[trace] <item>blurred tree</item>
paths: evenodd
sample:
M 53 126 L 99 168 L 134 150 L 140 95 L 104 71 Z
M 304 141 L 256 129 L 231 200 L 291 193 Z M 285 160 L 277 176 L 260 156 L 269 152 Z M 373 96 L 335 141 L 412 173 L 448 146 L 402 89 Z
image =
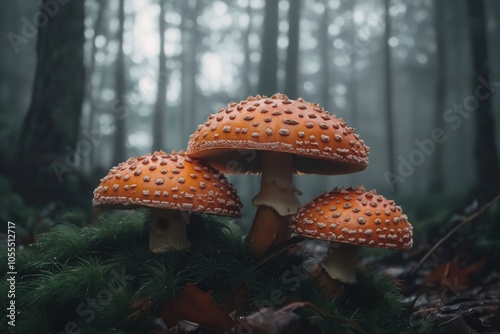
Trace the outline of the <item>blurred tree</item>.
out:
M 93 28 L 93 34 L 91 42 L 90 61 L 86 72 L 86 76 L 85 99 L 88 101 L 90 109 L 87 124 L 87 128 L 89 131 L 93 129 L 97 108 L 93 94 L 92 76 L 93 76 L 95 68 L 97 47 L 96 42 L 97 37 L 101 35 L 103 31 L 107 6 L 107 2 L 104 0 L 97 0 L 98 7 L 97 14 Z M 94 159 L 97 153 L 93 151 L 86 161 L 88 165 L 88 170 L 94 167 Z
M 165 147 L 164 124 L 164 120 L 166 112 L 166 95 L 168 79 L 167 78 L 167 72 L 165 46 L 166 20 L 165 19 L 165 8 L 166 4 L 163 0 L 159 0 L 160 9 L 158 27 L 159 25 L 159 55 L 158 60 L 159 60 L 157 84 L 157 94 L 153 120 L 153 151 L 162 149 Z
M 69 152 L 67 148 L 77 150 L 77 143 L 84 87 L 83 45 L 84 41 L 84 9 L 83 2 L 73 1 L 58 6 L 47 0 L 43 0 L 41 5 L 54 10 L 57 14 L 50 17 L 40 8 L 42 14 L 38 15 L 38 21 L 37 66 L 31 104 L 23 123 L 19 146 L 20 159 L 24 161 L 38 162 L 44 164 L 56 160 L 63 159 Z
M 62 4 L 46 0 L 40 2 L 40 12 L 36 17 L 39 22 L 33 22 L 30 28 L 39 35 L 36 47 L 37 57 L 36 70 L 30 107 L 23 122 L 16 159 L 8 173 L 13 182 L 14 191 L 21 194 L 28 204 L 46 205 L 51 202 L 47 212 L 52 212 L 56 206 L 53 202 L 78 203 L 80 195 L 89 196 L 80 174 L 74 172 L 81 164 L 82 159 L 93 149 L 90 141 L 78 141 L 84 88 L 84 69 L 83 56 L 84 34 L 84 3 L 80 1 L 72 1 Z M 26 41 L 33 43 L 35 39 Z
M 261 59 L 259 79 L 259 94 L 266 95 L 272 95 L 278 91 L 277 78 L 278 52 L 277 54 L 278 26 L 278 6 L 279 0 L 267 0 L 265 3 L 265 10 L 264 19 L 261 42 Z
M 115 69 L 115 93 L 116 101 L 113 109 L 115 128 L 114 140 L 113 163 L 116 164 L 125 160 L 126 158 L 126 151 L 125 147 L 126 135 L 125 122 L 128 112 L 128 108 L 125 93 L 125 59 L 123 47 L 124 41 L 124 25 L 125 19 L 124 0 L 119 0 L 118 14 L 119 24 L 117 35 L 118 43 L 118 48 Z
M 446 17 L 444 9 L 444 1 L 436 1 L 434 4 L 434 25 L 436 40 L 436 53 L 435 76 L 436 83 L 435 93 L 434 128 L 444 129 L 444 124 L 443 113 L 445 109 L 446 92 L 445 88 L 446 76 L 446 52 L 444 34 L 445 34 L 444 27 L 445 26 L 444 21 Z M 443 145 L 436 145 L 434 153 L 432 157 L 432 169 L 430 184 L 430 193 L 438 193 L 442 192 L 444 187 L 443 152 Z
M 286 72 L 285 83 L 285 89 L 284 93 L 288 95 L 291 98 L 297 98 L 298 72 L 299 39 L 299 33 L 300 15 L 302 0 L 289 0 L 289 9 L 288 22 L 289 22 L 287 55 L 285 71 Z
M 247 27 L 243 30 L 242 35 L 242 46 L 244 59 L 243 62 L 243 72 L 241 77 L 243 90 L 243 96 L 252 95 L 252 86 L 250 78 L 251 74 L 251 65 L 250 54 L 251 54 L 249 37 L 252 29 L 252 14 L 251 1 L 248 1 L 246 7 L 246 14 L 248 18 L 248 23 Z
M 196 103 L 198 92 L 196 78 L 198 72 L 197 55 L 197 47 L 199 43 L 199 36 L 197 20 L 200 10 L 200 1 L 187 0 L 183 2 L 182 9 L 182 21 L 181 25 L 182 41 L 182 49 L 181 82 L 182 88 L 181 92 L 182 96 L 182 104 L 181 108 L 182 116 L 181 141 L 185 141 L 194 129 L 192 124 L 196 114 Z
M 321 17 L 319 32 L 320 50 L 321 60 L 322 76 L 321 95 L 320 97 L 322 106 L 328 110 L 329 110 L 330 100 L 331 102 L 329 88 L 330 90 L 330 65 L 331 61 L 330 52 L 331 41 L 330 43 L 329 25 L 331 24 L 330 20 L 329 9 L 329 0 L 324 0 L 323 4 L 325 8 Z
M 13 28 L 19 26 L 19 18 L 27 13 L 33 14 L 31 8 L 37 8 L 37 4 L 22 2 L 0 2 L 0 13 L 8 13 L 8 15 L 4 15 L 0 21 L 0 34 L 3 38 L 4 45 L 0 46 L 0 114 L 4 117 L 0 117 L 0 153 L 4 163 L 12 161 L 18 152 L 12 148 L 17 146 L 18 135 L 22 121 L 29 106 L 25 101 L 29 99 L 26 96 L 27 86 L 32 87 L 32 72 L 34 72 L 34 62 L 31 58 L 36 58 L 31 49 L 34 41 L 26 45 L 22 44 L 18 46 L 12 44 L 13 40 L 9 38 L 13 33 Z M 4 164 L 0 164 L 0 172 L 5 166 Z
M 349 89 L 350 104 L 350 108 L 349 112 L 351 116 L 351 127 L 357 128 L 358 124 L 357 96 L 357 72 L 356 68 L 357 54 L 359 51 L 356 47 L 358 40 L 357 31 L 354 19 L 354 15 L 357 1 L 353 0 L 351 2 L 352 5 L 351 10 L 352 11 L 351 18 L 351 22 L 353 30 L 352 42 L 352 46 L 350 49 L 350 63 L 351 69 Z
M 488 54 L 488 46 L 484 0 L 467 0 L 470 22 L 470 32 L 473 68 L 474 69 L 473 86 L 477 99 L 478 107 L 474 110 L 475 126 L 475 136 L 474 151 L 476 166 L 477 184 L 477 188 L 484 201 L 500 193 L 500 172 L 495 141 L 495 134 L 492 101 L 491 94 L 492 96 L 490 61 Z M 482 85 L 483 89 L 477 90 L 478 85 Z
M 395 150 L 394 148 L 395 144 L 394 137 L 392 93 L 392 76 L 391 65 L 392 61 L 391 48 L 389 44 L 389 40 L 391 36 L 391 17 L 390 12 L 391 0 L 384 0 L 385 16 L 385 25 L 383 42 L 384 58 L 384 67 L 385 73 L 384 77 L 385 93 L 385 121 L 387 140 L 388 171 L 394 175 L 395 171 Z M 395 182 L 394 184 L 395 189 L 397 188 Z

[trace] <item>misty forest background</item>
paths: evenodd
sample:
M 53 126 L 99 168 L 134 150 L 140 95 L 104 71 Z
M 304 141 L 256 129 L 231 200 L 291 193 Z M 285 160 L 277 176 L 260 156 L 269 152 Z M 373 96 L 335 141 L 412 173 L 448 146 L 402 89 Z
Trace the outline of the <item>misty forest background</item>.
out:
M 270 95 L 280 91 L 293 99 L 301 97 L 310 102 L 318 102 L 331 113 L 345 119 L 372 149 L 369 167 L 362 173 L 344 176 L 296 176 L 296 184 L 303 193 L 301 199 L 305 204 L 315 196 L 336 186 L 364 184 L 401 204 L 413 223 L 467 205 L 478 206 L 500 193 L 500 171 L 497 158 L 500 153 L 500 93 L 500 0 L 454 0 L 375 1 L 359 0 L 283 0 L 187 1 L 131 0 L 41 1 L 45 14 L 38 14 L 38 1 L 0 1 L 0 161 L 1 221 L 15 221 L 27 243 L 62 220 L 84 225 L 90 221 L 92 191 L 111 167 L 128 158 L 161 149 L 167 151 L 185 149 L 190 134 L 209 116 L 232 100 L 238 101 L 254 94 Z M 249 228 L 255 210 L 249 201 L 258 189 L 258 176 L 229 176 L 245 204 L 244 217 L 237 221 L 245 230 Z M 491 95 L 474 105 L 478 77 L 490 82 Z M 446 137 L 433 148 L 429 143 L 436 128 L 442 128 Z M 453 112 L 461 104 L 473 111 Z M 426 150 L 417 144 L 427 143 Z

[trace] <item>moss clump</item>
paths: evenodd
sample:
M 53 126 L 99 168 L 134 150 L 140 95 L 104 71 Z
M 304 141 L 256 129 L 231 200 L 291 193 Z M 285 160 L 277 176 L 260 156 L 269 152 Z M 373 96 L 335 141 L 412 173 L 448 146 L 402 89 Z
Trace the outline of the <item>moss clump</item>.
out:
M 330 300 L 316 288 L 303 264 L 307 254 L 280 255 L 255 268 L 255 259 L 246 250 L 240 237 L 233 234 L 234 229 L 210 217 L 192 216 L 187 232 L 193 245 L 189 250 L 155 254 L 148 251 L 148 235 L 147 216 L 135 212 L 104 217 L 96 226 L 81 228 L 70 225 L 62 225 L 41 236 L 33 246 L 17 253 L 16 305 L 18 312 L 15 331 L 23 333 L 57 333 L 69 329 L 81 329 L 81 333 L 103 333 L 148 332 L 153 330 L 154 322 L 162 305 L 178 296 L 187 283 L 194 282 L 204 291 L 213 290 L 216 301 L 221 302 L 238 286 L 245 290 L 247 298 L 239 300 L 237 314 L 242 316 L 263 307 L 278 308 L 294 301 L 307 301 L 317 306 L 324 314 L 307 308 L 299 311 L 311 324 L 313 332 L 345 332 L 352 329 L 354 323 L 369 333 L 398 333 L 418 326 L 400 317 L 402 308 L 400 295 L 395 285 L 383 275 L 358 272 L 358 284 L 346 287 L 343 295 L 335 300 Z M 0 290 L 3 295 L 7 293 L 6 267 L 2 264 Z M 7 329 L 5 307 L 1 315 L 0 329 Z

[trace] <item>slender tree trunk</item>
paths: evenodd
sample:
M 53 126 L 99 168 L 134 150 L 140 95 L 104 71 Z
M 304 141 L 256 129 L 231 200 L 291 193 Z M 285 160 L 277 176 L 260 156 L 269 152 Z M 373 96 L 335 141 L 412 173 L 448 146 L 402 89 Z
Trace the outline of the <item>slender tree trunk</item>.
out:
M 94 73 L 95 67 L 95 57 L 97 49 L 96 44 L 96 40 L 97 36 L 99 36 L 103 29 L 107 3 L 103 0 L 98 0 L 99 7 L 96 19 L 94 26 L 94 34 L 92 38 L 92 42 L 90 54 L 90 61 L 86 76 L 85 98 L 88 102 L 90 110 L 87 123 L 87 128 L 90 132 L 93 128 L 97 110 L 97 107 L 93 96 L 92 83 L 92 77 Z M 96 153 L 94 149 L 90 154 L 87 160 L 88 166 L 88 170 L 91 170 L 95 164 L 94 164 Z
M 357 105 L 358 107 L 357 94 L 357 68 L 356 70 L 357 52 L 359 51 L 356 47 L 356 43 L 358 43 L 357 31 L 354 20 L 354 13 L 357 2 L 356 0 L 352 0 L 351 7 L 352 14 L 351 18 L 352 30 L 352 37 L 351 42 L 352 44 L 349 50 L 350 52 L 350 67 L 351 71 L 349 81 L 349 88 L 347 92 L 349 101 L 350 126 L 359 131 L 360 122 L 359 124 Z M 358 175 L 354 174 L 349 175 L 349 180 L 351 184 L 355 184 L 358 179 Z
M 196 115 L 198 96 L 198 88 L 196 80 L 196 77 L 198 73 L 198 69 L 197 56 L 198 52 L 197 48 L 200 43 L 200 36 L 197 23 L 197 19 L 200 11 L 200 5 L 201 1 L 193 0 L 191 15 L 191 19 L 193 23 L 190 40 L 189 64 L 190 74 L 189 72 L 190 84 L 190 90 L 188 102 L 189 119 L 185 127 L 188 135 L 192 133 L 196 130 L 195 125 L 192 124 L 196 119 Z
M 298 70 L 299 41 L 299 26 L 300 20 L 301 0 L 289 0 L 289 14 L 288 19 L 289 23 L 288 40 L 286 67 L 285 92 L 290 98 L 297 98 Z
M 446 58 L 446 52 L 444 42 L 444 18 L 443 1 L 436 1 L 434 4 L 434 23 L 436 38 L 436 44 L 437 48 L 436 53 L 436 92 L 434 116 L 434 127 L 443 129 L 444 127 L 443 113 L 445 108 L 446 92 L 445 88 L 446 74 L 445 62 Z M 441 193 L 444 187 L 443 152 L 443 146 L 437 143 L 432 159 L 432 171 L 430 183 L 430 193 Z
M 330 24 L 329 5 L 329 0 L 324 0 L 324 10 L 323 14 L 321 18 L 321 24 L 319 40 L 321 41 L 320 49 L 322 68 L 322 79 L 321 95 L 322 103 L 323 107 L 329 110 L 330 102 L 330 67 L 331 59 L 329 51 L 330 51 L 330 35 L 328 29 Z
M 476 164 L 477 187 L 482 196 L 484 201 L 500 193 L 500 172 L 497 155 L 491 93 L 490 96 L 483 98 L 478 98 L 478 108 L 474 111 L 475 127 L 474 156 Z M 490 69 L 490 64 L 488 54 L 488 48 L 485 7 L 483 0 L 467 0 L 467 4 L 470 18 L 470 31 L 473 67 L 473 88 L 477 87 L 479 83 L 478 80 L 488 81 L 492 73 Z M 483 87 L 481 94 L 487 92 L 487 87 Z
M 165 148 L 164 124 L 164 120 L 166 112 L 166 101 L 167 79 L 166 54 L 165 53 L 165 33 L 166 29 L 165 10 L 165 3 L 161 0 L 159 0 L 160 9 L 159 20 L 159 41 L 160 45 L 158 73 L 157 96 L 154 112 L 153 135 L 153 150 L 159 150 Z
M 197 90 L 196 85 L 197 64 L 196 63 L 196 48 L 198 41 L 198 30 L 196 22 L 199 8 L 199 1 L 186 0 L 183 5 L 182 12 L 183 10 L 182 35 L 183 55 L 181 68 L 182 74 L 181 82 L 182 92 L 182 111 L 181 138 L 184 142 L 193 130 L 191 124 L 195 115 Z
M 245 97 L 251 94 L 252 92 L 250 77 L 251 73 L 251 69 L 250 52 L 251 52 L 249 42 L 249 37 L 251 32 L 252 26 L 252 12 L 250 2 L 249 0 L 246 7 L 246 13 L 248 17 L 248 26 L 243 30 L 242 37 L 242 44 L 244 54 L 243 67 L 243 74 L 240 78 L 244 81 L 242 86 L 244 94 Z
M 118 16 L 119 20 L 118 41 L 118 51 L 115 68 L 115 83 L 116 101 L 113 112 L 115 125 L 114 146 L 114 157 L 113 162 L 118 163 L 126 159 L 126 151 L 125 147 L 126 135 L 125 122 L 128 112 L 125 93 L 125 60 L 123 48 L 125 14 L 124 9 L 124 0 L 119 0 L 119 9 Z
M 395 146 L 394 137 L 393 115 L 392 92 L 392 73 L 391 68 L 392 64 L 391 57 L 391 49 L 388 43 L 391 33 L 391 19 L 389 11 L 390 7 L 390 0 L 384 0 L 385 6 L 385 20 L 384 45 L 384 56 L 385 82 L 385 103 L 386 107 L 385 114 L 385 118 L 387 137 L 387 142 L 388 170 L 391 174 L 395 174 L 395 153 L 394 144 Z M 395 189 L 396 185 L 394 185 Z
M 259 76 L 259 94 L 264 95 L 272 95 L 277 92 L 278 88 L 277 83 L 277 73 L 278 57 L 277 50 L 278 28 L 278 0 L 267 0 L 265 3 L 265 14 L 261 42 L 262 40 L 261 60 Z
M 352 6 L 351 10 L 353 14 L 352 15 L 353 34 L 352 43 L 353 47 L 352 47 L 350 55 L 351 74 L 350 81 L 350 87 L 349 91 L 350 103 L 351 127 L 357 128 L 359 122 L 358 118 L 357 101 L 357 77 L 356 72 L 357 51 L 354 47 L 357 40 L 355 25 L 354 20 L 354 12 L 356 4 L 356 0 L 352 0 Z
M 31 104 L 23 124 L 20 141 L 20 158 L 27 161 L 34 161 L 49 162 L 54 159 L 61 159 L 67 154 L 66 147 L 76 148 L 78 136 L 83 97 L 84 73 L 83 57 L 84 29 L 84 11 L 83 2 L 77 1 L 70 1 L 69 3 L 59 6 L 59 13 L 45 22 L 40 22 L 38 31 L 37 54 L 37 64 Z M 49 0 L 45 0 L 41 3 L 46 4 Z

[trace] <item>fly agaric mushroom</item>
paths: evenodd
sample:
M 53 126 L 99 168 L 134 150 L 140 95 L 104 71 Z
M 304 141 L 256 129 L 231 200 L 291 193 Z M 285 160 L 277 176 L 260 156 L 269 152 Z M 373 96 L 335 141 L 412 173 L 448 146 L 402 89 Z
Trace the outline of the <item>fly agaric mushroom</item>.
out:
M 261 190 L 251 201 L 258 209 L 251 229 L 247 237 L 246 242 L 256 255 L 261 256 L 271 247 L 281 243 L 289 238 L 288 217 L 296 213 L 301 206 L 296 196 L 298 192 L 292 181 L 292 173 L 332 175 L 359 172 L 367 167 L 369 149 L 343 120 L 331 115 L 316 103 L 309 103 L 300 98 L 292 101 L 284 94 L 276 94 L 271 97 L 251 96 L 246 100 L 239 103 L 231 102 L 214 115 L 210 115 L 205 123 L 198 126 L 197 130 L 190 138 L 187 151 L 188 155 L 195 158 L 202 158 L 221 171 L 228 174 L 253 173 L 261 173 Z M 245 150 L 254 150 L 254 154 Z
M 167 249 L 187 249 L 190 245 L 186 233 L 185 220 L 181 212 L 185 211 L 234 217 L 240 217 L 242 205 L 236 191 L 223 175 L 208 165 L 185 156 L 183 152 L 168 154 L 160 151 L 130 159 L 111 169 L 94 191 L 93 206 L 98 207 L 119 208 L 123 209 L 141 207 L 151 207 L 150 249 L 154 252 L 161 252 Z
M 407 249 L 412 247 L 413 241 L 413 229 L 406 216 L 395 202 L 377 194 L 375 190 L 368 192 L 361 186 L 357 188 L 336 188 L 332 191 L 319 196 L 304 206 L 292 219 L 291 229 L 298 234 L 306 237 L 331 241 L 329 253 L 320 264 L 330 277 L 345 283 L 356 283 L 355 273 L 359 251 L 363 246 L 379 248 L 396 249 Z

